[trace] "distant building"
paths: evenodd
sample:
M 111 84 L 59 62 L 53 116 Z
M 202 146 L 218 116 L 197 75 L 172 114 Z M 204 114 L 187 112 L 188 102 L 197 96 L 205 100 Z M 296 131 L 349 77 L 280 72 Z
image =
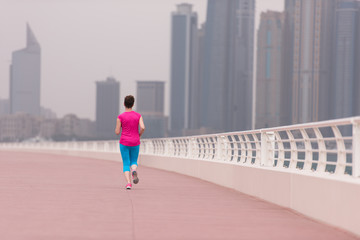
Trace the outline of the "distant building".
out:
M 7 99 L 0 99 L 0 116 L 7 115 L 10 113 L 9 104 L 9 100 Z
M 68 114 L 58 121 L 57 129 L 56 130 L 57 135 L 61 135 L 67 138 L 67 140 L 77 139 L 76 138 L 76 136 L 79 135 L 78 132 L 80 127 L 79 120 L 77 116 L 73 114 Z M 54 139 L 57 140 L 59 139 Z
M 165 83 L 161 81 L 137 81 L 137 91 L 135 105 L 136 103 L 136 110 L 142 115 L 146 129 L 143 136 L 145 138 L 159 138 L 167 136 L 168 118 L 164 116 L 164 92 L 165 94 L 164 87 Z
M 164 95 L 165 94 L 164 87 L 165 83 L 162 81 L 137 81 L 137 95 L 135 103 L 137 111 L 141 112 L 143 114 L 153 114 L 164 115 L 164 103 L 165 105 L 164 98 L 165 100 Z
M 40 128 L 40 118 L 26 113 L 15 113 L 17 114 L 7 115 L 0 117 L 0 141 L 5 142 L 15 142 L 22 141 L 38 136 Z
M 79 128 L 77 132 L 77 139 L 80 140 L 91 140 L 96 139 L 96 127 L 95 122 L 89 119 L 81 119 L 80 117 L 79 122 Z M 116 128 L 114 127 L 113 127 L 114 129 Z
M 56 113 L 52 111 L 53 110 L 47 108 L 41 107 L 41 117 L 45 118 L 46 119 L 56 119 L 57 117 Z
M 12 57 L 12 63 L 10 67 L 10 114 L 20 113 L 28 113 L 35 116 L 40 116 L 41 111 L 40 104 L 40 90 L 41 68 L 41 49 L 39 44 L 29 25 L 27 25 L 27 44 L 26 48 L 13 52 Z
M 292 92 L 293 86 L 293 78 L 294 46 L 294 26 L 295 0 L 285 0 L 284 23 L 283 27 L 283 31 L 282 62 L 282 69 L 283 67 L 282 76 L 283 82 L 281 88 L 282 88 L 281 92 L 282 96 L 280 117 L 282 125 L 292 125 L 292 104 L 293 96 Z
M 47 119 L 35 116 L 25 113 L 17 113 L 15 114 L 0 116 L 0 141 L 5 142 L 15 142 L 26 141 L 37 138 L 42 139 L 58 141 L 83 140 L 94 140 L 96 136 L 96 132 L 95 123 L 88 119 L 81 119 L 73 114 L 69 114 L 60 119 L 52 118 L 54 119 Z
M 117 137 L 115 133 L 115 128 L 116 120 L 120 110 L 120 84 L 115 78 L 109 77 L 104 81 L 100 81 L 96 82 L 96 127 L 97 137 L 100 139 L 116 139 Z
M 43 119 L 41 122 L 39 136 L 45 139 L 49 139 L 54 140 L 54 136 L 56 138 L 57 134 L 58 136 L 59 134 L 57 131 L 57 127 L 59 123 L 59 119 Z
M 360 52 L 359 54 L 360 34 L 359 28 L 360 22 L 359 13 L 360 5 L 360 1 L 350 0 L 338 0 L 336 8 L 336 32 L 335 55 L 334 80 L 331 105 L 332 118 L 342 118 L 354 116 L 360 113 L 357 109 L 360 102 L 356 100 L 359 98 L 359 76 Z
M 182 131 L 185 129 L 193 128 L 192 123 L 196 122 L 195 118 L 197 118 L 199 113 L 195 110 L 199 101 L 195 100 L 199 97 L 199 92 L 198 59 L 198 40 L 197 36 L 198 32 L 197 23 L 198 19 L 196 13 L 192 11 L 192 5 L 186 3 L 177 5 L 177 11 L 172 13 L 172 26 L 171 49 L 171 64 L 170 103 L 170 131 L 172 136 L 177 136 L 182 135 Z
M 283 98 L 282 88 L 283 82 L 283 67 L 282 63 L 283 51 L 283 38 L 284 14 L 280 12 L 269 11 L 261 14 L 260 26 L 258 32 L 257 63 L 256 99 L 256 123 L 255 128 L 257 129 L 261 128 L 274 127 L 282 125 L 281 113 L 282 109 L 281 109 Z
M 168 121 L 168 117 L 166 116 L 159 116 L 146 114 L 142 114 L 142 115 L 146 129 L 142 137 L 143 138 L 163 138 L 169 136 L 167 135 Z
M 217 132 L 243 130 L 248 130 L 252 128 L 253 102 L 253 62 L 255 19 L 255 0 L 208 0 L 207 17 L 205 28 L 203 65 L 202 84 L 203 95 L 201 109 L 203 110 L 202 117 L 202 125 L 207 128 Z
M 96 137 L 95 130 L 95 123 L 88 119 L 79 119 L 76 115 L 72 114 L 67 114 L 63 118 L 56 121 L 56 127 L 55 132 L 51 138 L 56 141 L 82 140 L 91 140 Z M 50 132 L 53 130 L 54 122 L 50 121 L 45 121 L 43 130 Z M 113 121 L 113 127 L 115 130 L 114 119 Z
M 360 63 L 360 6 L 359 7 L 357 18 L 357 22 L 358 21 L 356 30 L 357 34 L 357 40 L 355 50 L 356 57 L 355 58 L 355 79 L 354 90 L 353 94 L 354 94 L 353 98 L 355 103 L 354 106 L 354 115 L 359 116 L 360 116 L 360 68 L 358 67 Z M 360 5 L 360 1 L 357 1 L 359 5 Z
M 336 0 L 294 0 L 285 2 L 286 11 L 292 14 L 288 22 L 295 24 L 293 26 L 293 80 L 292 84 L 293 90 L 292 97 L 293 123 L 303 123 L 329 119 L 330 117 L 330 99 L 331 85 L 333 74 L 332 68 L 333 64 L 334 29 L 335 13 L 335 6 Z
M 203 85 L 204 63 L 204 59 L 205 55 L 204 53 L 205 49 L 204 47 L 205 29 L 206 24 L 204 22 L 198 30 L 197 37 L 198 46 L 197 47 L 198 50 L 194 53 L 198 54 L 195 58 L 197 62 L 196 73 L 195 77 L 197 80 L 193 82 L 192 89 L 193 89 L 192 93 L 190 113 L 191 118 L 190 119 L 190 127 L 187 131 L 194 132 L 199 132 L 199 129 L 203 126 L 202 123 L 203 112 L 202 105 L 202 97 L 204 93 Z M 184 135 L 189 135 L 185 133 Z

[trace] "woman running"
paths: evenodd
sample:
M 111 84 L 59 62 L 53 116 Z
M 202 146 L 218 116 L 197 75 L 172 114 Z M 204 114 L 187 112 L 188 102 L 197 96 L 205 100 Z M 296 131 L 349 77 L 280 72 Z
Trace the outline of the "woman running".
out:
M 118 136 L 121 131 L 120 144 L 120 150 L 122 158 L 123 164 L 123 171 L 127 182 L 126 189 L 131 189 L 132 187 L 130 175 L 130 169 L 133 180 L 133 184 L 137 184 L 139 181 L 137 170 L 138 163 L 137 162 L 139 153 L 140 143 L 140 136 L 145 132 L 145 127 L 142 116 L 138 113 L 132 110 L 133 104 L 134 106 L 135 98 L 131 95 L 126 96 L 124 100 L 125 112 L 118 116 L 116 125 L 115 132 Z

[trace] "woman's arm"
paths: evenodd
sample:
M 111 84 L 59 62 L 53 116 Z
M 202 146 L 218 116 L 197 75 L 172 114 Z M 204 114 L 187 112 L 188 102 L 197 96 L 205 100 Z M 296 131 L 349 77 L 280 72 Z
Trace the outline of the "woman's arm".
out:
M 121 126 L 121 122 L 119 118 L 117 118 L 116 126 L 115 130 L 115 134 L 118 135 L 120 134 Z
M 139 122 L 140 130 L 139 134 L 140 138 L 141 136 L 144 132 L 145 131 L 145 127 L 144 122 L 142 117 L 141 115 Z

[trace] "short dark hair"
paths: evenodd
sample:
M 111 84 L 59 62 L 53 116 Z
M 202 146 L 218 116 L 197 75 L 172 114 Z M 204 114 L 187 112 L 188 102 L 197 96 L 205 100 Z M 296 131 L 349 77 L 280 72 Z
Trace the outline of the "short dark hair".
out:
M 134 104 L 135 100 L 135 98 L 131 95 L 127 95 L 129 96 L 126 96 L 124 100 L 124 104 L 126 108 L 132 108 Z

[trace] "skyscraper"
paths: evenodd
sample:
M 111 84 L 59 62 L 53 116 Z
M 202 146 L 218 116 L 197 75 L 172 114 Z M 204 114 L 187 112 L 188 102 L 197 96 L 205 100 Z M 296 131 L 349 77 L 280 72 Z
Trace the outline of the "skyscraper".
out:
M 188 4 L 179 4 L 177 7 L 177 11 L 172 13 L 172 25 L 171 48 L 171 84 L 170 97 L 171 101 L 170 108 L 170 128 L 173 136 L 182 135 L 182 131 L 191 127 L 190 124 L 192 116 L 194 104 L 199 104 L 192 99 L 197 96 L 198 89 L 196 89 L 198 78 L 198 72 L 197 47 L 198 43 L 197 38 L 197 34 L 198 30 L 197 25 L 197 14 L 192 11 L 192 5 Z
M 142 114 L 146 114 L 148 113 L 156 115 L 164 115 L 164 85 L 165 85 L 164 81 L 137 81 L 137 88 L 136 107 L 137 111 L 141 112 Z
M 335 70 L 332 96 L 332 105 L 331 109 L 333 118 L 339 118 L 350 117 L 356 115 L 356 105 L 357 107 L 356 96 L 359 90 L 356 87 L 358 79 L 356 72 L 356 68 L 358 68 L 359 64 L 357 53 L 357 45 L 359 45 L 359 39 L 358 38 L 359 34 L 358 30 L 359 18 L 359 1 L 351 0 L 339 0 L 336 9 L 336 34 L 335 57 Z
M 360 1 L 357 1 L 357 2 L 359 6 L 356 29 L 357 35 L 357 42 L 355 48 L 355 78 L 354 93 L 353 91 L 354 96 L 354 100 L 355 104 L 354 109 L 355 107 L 354 114 L 355 115 L 360 115 L 360 68 L 358 67 L 360 63 Z
M 10 113 L 13 114 L 18 112 L 27 113 L 32 115 L 39 116 L 41 111 L 40 104 L 41 57 L 41 48 L 28 23 L 27 26 L 27 43 L 26 48 L 12 52 L 12 63 L 10 67 Z
M 0 97 L 0 116 L 4 115 L 8 115 L 9 113 L 9 100 L 7 99 L 1 99 Z
M 201 77 L 203 66 L 203 59 L 204 55 L 203 53 L 204 49 L 203 47 L 205 31 L 205 24 L 202 24 L 199 29 L 193 29 L 194 33 L 194 37 L 193 52 L 193 62 L 194 60 L 192 71 L 192 80 L 190 86 L 190 92 L 189 111 L 190 109 L 189 117 L 188 130 L 195 132 L 201 127 L 201 106 L 202 84 Z
M 330 113 L 329 94 L 331 87 L 333 50 L 335 5 L 336 0 L 295 0 L 287 2 L 287 7 L 292 8 L 292 18 L 290 22 L 292 22 L 294 31 L 293 39 L 294 43 L 293 64 L 293 98 L 292 102 L 293 118 L 293 123 L 302 123 L 328 119 L 330 118 Z
M 282 61 L 282 69 L 283 67 L 282 76 L 283 81 L 281 88 L 282 88 L 281 93 L 282 94 L 280 118 L 281 118 L 281 125 L 291 125 L 293 121 L 292 120 L 292 105 L 293 73 L 294 51 L 294 26 L 295 0 L 285 0 L 284 22 L 283 31 Z
M 203 89 L 202 104 L 203 113 L 202 114 L 203 126 L 214 131 L 224 131 L 247 130 L 252 128 L 253 69 L 254 31 L 255 0 L 208 0 L 207 17 L 205 29 L 204 46 L 204 59 L 202 89 Z
M 282 61 L 283 53 L 284 13 L 271 11 L 261 13 L 260 26 L 258 31 L 257 64 L 256 98 L 256 123 L 255 128 L 257 129 L 261 128 L 274 127 L 282 125 L 281 118 L 281 104 L 283 95 L 282 91 L 283 79 L 283 59 Z
M 120 110 L 119 106 L 120 100 L 120 83 L 116 79 L 112 77 L 108 77 L 105 81 L 97 81 L 96 84 L 96 126 L 97 134 L 98 138 L 103 139 L 115 139 L 116 137 L 114 132 L 116 120 Z
M 137 83 L 136 106 L 136 110 L 142 115 L 146 128 L 143 137 L 146 138 L 156 138 L 165 137 L 168 124 L 168 118 L 164 116 L 164 87 L 165 83 L 162 81 L 138 81 Z

